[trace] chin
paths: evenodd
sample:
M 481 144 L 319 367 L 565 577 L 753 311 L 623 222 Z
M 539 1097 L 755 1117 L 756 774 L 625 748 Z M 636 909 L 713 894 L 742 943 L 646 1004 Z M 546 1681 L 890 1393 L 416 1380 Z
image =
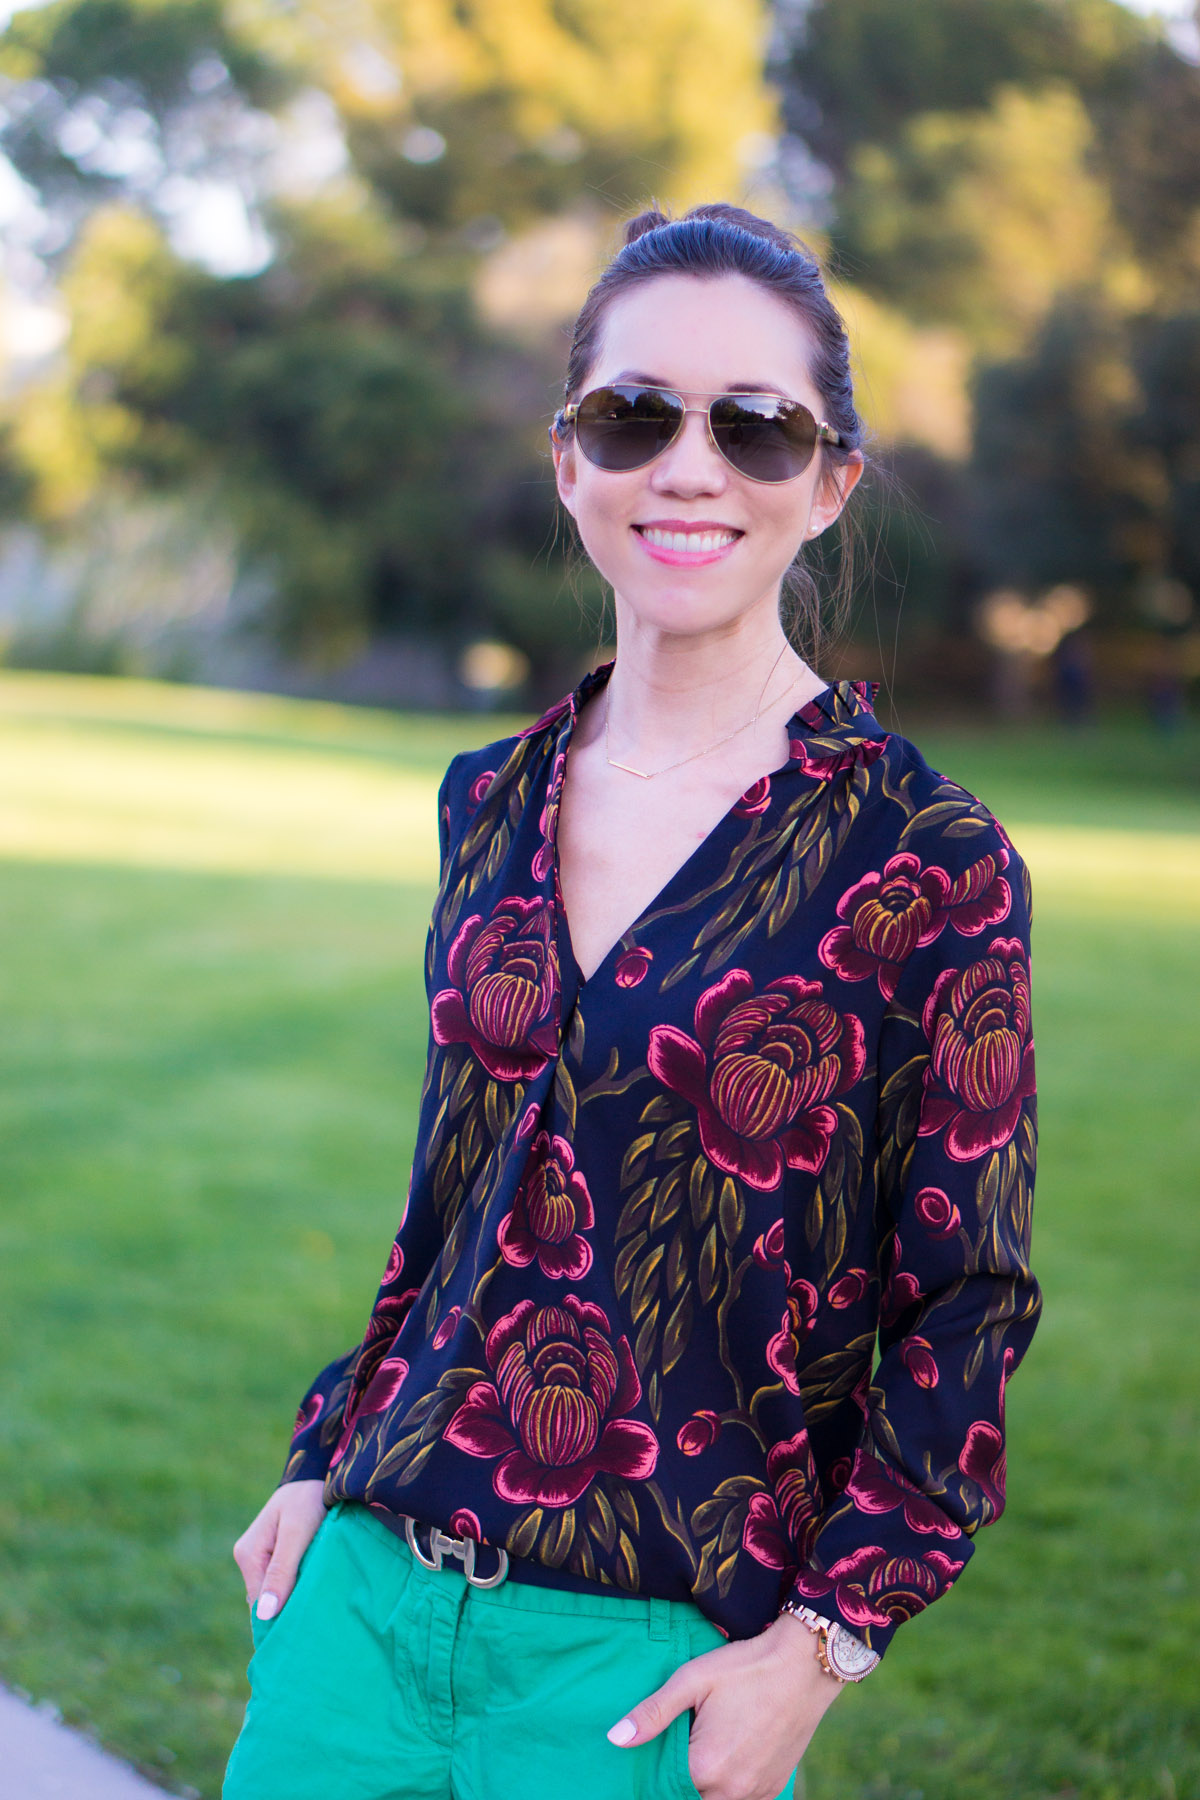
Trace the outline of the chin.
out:
M 649 583 L 644 578 L 624 585 L 618 580 L 612 583 L 616 595 L 642 625 L 691 635 L 728 628 L 753 609 L 762 600 L 763 588 L 731 592 L 728 583 L 702 583 L 698 578 L 706 571 L 696 571 L 681 579 L 666 574 L 666 579 Z

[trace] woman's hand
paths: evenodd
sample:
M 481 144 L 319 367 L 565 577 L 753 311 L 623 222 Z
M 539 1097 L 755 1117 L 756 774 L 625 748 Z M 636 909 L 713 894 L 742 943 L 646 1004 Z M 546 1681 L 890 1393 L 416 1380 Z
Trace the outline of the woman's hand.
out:
M 324 1481 L 311 1479 L 282 1484 L 269 1498 L 254 1520 L 233 1546 L 233 1554 L 246 1586 L 248 1604 L 253 1608 L 258 1601 L 257 1615 L 268 1620 L 278 1612 L 292 1591 L 301 1558 L 315 1534 L 325 1514 Z
M 635 1724 L 636 1732 L 624 1740 L 631 1747 L 657 1735 L 687 1708 L 696 1709 L 688 1753 L 691 1779 L 705 1800 L 773 1800 L 785 1789 L 841 1683 L 822 1670 L 817 1659 L 815 1636 L 799 1619 L 784 1613 L 757 1637 L 720 1646 L 681 1665 L 663 1685 L 634 1707 L 620 1725 Z

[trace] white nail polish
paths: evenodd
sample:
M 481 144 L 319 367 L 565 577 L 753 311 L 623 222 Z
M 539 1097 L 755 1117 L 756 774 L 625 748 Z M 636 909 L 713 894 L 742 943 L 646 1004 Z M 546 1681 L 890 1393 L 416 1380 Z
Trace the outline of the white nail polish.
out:
M 637 1734 L 637 1725 L 631 1718 L 624 1718 L 611 1728 L 606 1735 L 615 1745 L 622 1746 L 630 1743 Z
M 274 1617 L 279 1608 L 280 1602 L 275 1594 L 267 1592 L 260 1595 L 256 1605 L 256 1615 L 261 1620 L 268 1620 Z

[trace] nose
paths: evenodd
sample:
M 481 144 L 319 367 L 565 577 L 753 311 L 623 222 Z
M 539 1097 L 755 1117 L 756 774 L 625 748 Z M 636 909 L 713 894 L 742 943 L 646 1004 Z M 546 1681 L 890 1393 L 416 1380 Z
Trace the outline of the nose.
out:
M 689 496 L 722 493 L 728 485 L 728 466 L 710 438 L 706 408 L 688 407 L 681 430 L 669 446 L 651 465 L 650 482 L 653 491 L 662 494 L 672 493 Z

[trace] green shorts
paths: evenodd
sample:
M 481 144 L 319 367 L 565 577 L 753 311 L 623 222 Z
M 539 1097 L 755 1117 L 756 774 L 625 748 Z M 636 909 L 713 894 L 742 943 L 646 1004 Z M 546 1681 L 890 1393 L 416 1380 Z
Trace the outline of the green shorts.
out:
M 689 1711 L 644 1745 L 623 1749 L 609 1743 L 605 1732 L 685 1661 L 727 1641 L 693 1604 L 599 1591 L 587 1594 L 510 1579 L 491 1589 L 468 1585 L 460 1563 L 448 1558 L 440 1571 L 421 1566 L 403 1542 L 359 1503 L 338 1502 L 330 1509 L 304 1554 L 293 1593 L 273 1621 L 252 1620 L 251 1698 L 226 1770 L 222 1800 L 671 1800 L 698 1800 L 688 1767 Z

